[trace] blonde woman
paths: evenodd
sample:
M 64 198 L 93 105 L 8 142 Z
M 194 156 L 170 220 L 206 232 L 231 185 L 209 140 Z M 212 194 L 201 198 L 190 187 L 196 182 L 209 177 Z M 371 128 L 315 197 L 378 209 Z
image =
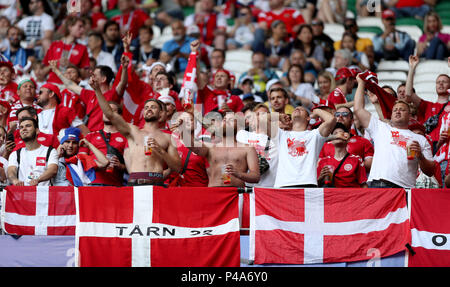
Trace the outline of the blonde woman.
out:
M 449 55 L 450 43 L 450 34 L 442 33 L 441 31 L 443 27 L 441 20 L 439 16 L 436 12 L 432 11 L 426 14 L 424 22 L 424 33 L 419 39 L 417 47 L 417 55 L 424 58 L 429 59 L 437 59 L 442 60 Z

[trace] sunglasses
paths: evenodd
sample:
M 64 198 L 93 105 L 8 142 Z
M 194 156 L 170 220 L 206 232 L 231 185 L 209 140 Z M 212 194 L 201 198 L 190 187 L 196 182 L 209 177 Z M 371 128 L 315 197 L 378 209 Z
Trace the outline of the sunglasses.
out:
M 340 116 L 344 117 L 348 117 L 350 114 L 349 112 L 335 112 L 335 116 L 336 118 Z

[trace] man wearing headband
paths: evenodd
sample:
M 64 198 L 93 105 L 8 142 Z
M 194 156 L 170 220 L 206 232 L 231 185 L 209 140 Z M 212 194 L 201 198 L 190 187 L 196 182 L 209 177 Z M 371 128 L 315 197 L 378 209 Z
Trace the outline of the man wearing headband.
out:
M 18 88 L 18 92 L 19 100 L 15 101 L 11 106 L 11 110 L 7 122 L 8 128 L 15 130 L 17 127 L 17 120 L 16 111 L 21 108 L 25 106 L 30 106 L 34 107 L 39 114 L 41 112 L 42 108 L 35 102 L 36 98 L 36 91 L 37 85 L 33 78 L 26 78 L 19 82 Z

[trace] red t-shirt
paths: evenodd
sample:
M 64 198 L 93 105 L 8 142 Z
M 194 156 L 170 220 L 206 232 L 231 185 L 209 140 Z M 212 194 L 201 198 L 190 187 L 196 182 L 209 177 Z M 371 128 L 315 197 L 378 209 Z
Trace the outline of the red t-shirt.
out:
M 364 160 L 373 157 L 374 149 L 372 143 L 367 139 L 359 136 L 353 135 L 349 140 L 347 146 L 347 150 L 350 154 L 359 156 Z M 335 152 L 334 145 L 330 142 L 326 142 L 323 146 L 318 158 L 324 158 L 329 156 L 334 157 Z
M 5 87 L 0 90 L 0 100 L 7 101 L 9 100 L 7 99 L 12 99 L 17 100 L 18 98 L 17 92 L 18 86 L 18 84 L 12 81 L 13 82 L 8 83 Z
M 89 120 L 87 126 L 90 131 L 97 131 L 103 129 L 103 113 L 98 103 L 98 101 L 94 91 L 92 90 L 82 89 L 80 96 L 80 99 L 84 104 L 86 108 L 86 115 L 89 115 Z M 114 87 L 103 95 L 107 101 L 114 101 L 120 103 L 119 97 Z
M 115 21 L 115 22 L 119 23 L 120 27 L 125 29 L 126 31 L 130 31 L 133 39 L 138 36 L 139 30 L 145 23 L 150 17 L 146 13 L 139 9 L 136 9 L 130 13 L 123 15 L 118 15 L 111 18 L 111 20 Z
M 17 110 L 18 110 L 24 106 L 20 100 L 18 100 L 11 105 L 11 108 L 8 119 L 7 120 L 7 126 L 9 126 L 9 123 L 18 120 L 16 114 Z M 42 107 L 41 107 L 34 102 L 32 106 L 36 109 L 37 113 L 39 113 L 42 111 Z
M 398 1 L 395 6 L 397 7 L 395 8 L 410 7 L 419 7 L 425 4 L 423 0 L 398 0 Z
M 345 96 L 340 88 L 335 88 L 328 96 L 327 100 L 334 105 L 347 103 L 346 97 Z
M 96 178 L 92 183 L 97 183 L 110 185 L 117 186 L 123 186 L 123 172 L 116 169 L 114 169 L 113 172 L 108 172 L 105 170 L 96 170 Z M 104 133 L 106 138 L 109 139 L 109 144 L 116 149 L 123 155 L 127 141 L 125 137 L 118 132 L 109 134 Z M 100 131 L 96 131 L 88 134 L 85 138 L 90 142 L 97 148 L 106 155 L 107 153 L 107 146 L 101 135 Z M 87 148 L 87 147 L 83 146 L 79 148 L 79 152 L 83 152 L 96 158 L 94 154 Z
M 359 187 L 367 181 L 367 177 L 366 172 L 363 161 L 359 156 L 353 155 L 349 155 L 345 160 L 338 171 L 335 176 L 334 187 Z M 340 162 L 333 157 L 327 156 L 327 157 L 320 159 L 318 163 L 317 174 L 319 176 L 322 169 L 327 165 L 331 165 L 336 169 Z
M 426 122 L 431 116 L 438 114 L 441 109 L 445 104 L 441 103 L 427 101 L 422 99 L 417 110 L 417 117 L 418 121 L 422 124 Z M 439 140 L 441 125 L 442 120 L 441 122 L 442 117 L 445 113 L 450 111 L 450 105 L 447 105 L 443 112 L 441 114 L 439 119 L 438 124 L 434 130 L 429 134 L 434 142 Z
M 59 60 L 61 57 L 64 50 L 68 52 L 69 61 L 80 69 L 89 68 L 90 64 L 88 51 L 86 46 L 78 43 L 70 45 L 71 44 L 65 44 L 61 39 L 52 43 L 43 59 L 43 63 L 48 66 L 51 60 Z M 51 71 L 47 80 L 47 82 L 62 84 L 62 82 L 56 74 Z M 59 61 L 58 66 L 59 68 Z
M 207 84 L 203 89 L 198 92 L 197 104 L 203 104 L 203 114 L 207 114 L 215 109 L 218 109 L 222 102 L 226 102 L 232 111 L 236 113 L 241 111 L 244 106 L 242 101 L 239 96 L 235 95 L 231 95 L 229 91 L 222 91 L 214 90 Z
M 268 27 L 276 20 L 280 20 L 285 23 L 287 32 L 291 37 L 295 37 L 295 33 L 293 29 L 294 26 L 305 23 L 304 19 L 299 10 L 291 8 L 284 8 L 280 11 L 273 11 L 261 12 L 258 16 L 258 22 L 266 22 Z

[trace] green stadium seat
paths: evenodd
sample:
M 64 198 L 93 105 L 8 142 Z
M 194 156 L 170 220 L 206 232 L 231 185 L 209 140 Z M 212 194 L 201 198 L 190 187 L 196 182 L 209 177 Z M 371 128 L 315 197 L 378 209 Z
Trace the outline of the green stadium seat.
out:
M 380 27 L 370 26 L 361 26 L 363 27 L 359 27 L 359 32 L 366 32 L 378 34 L 382 33 L 383 31 Z
M 109 10 L 104 13 L 104 14 L 107 19 L 111 19 L 113 17 L 117 15 L 120 15 L 121 13 L 122 12 L 118 9 L 112 9 L 114 10 Z
M 422 31 L 423 29 L 423 21 L 412 17 L 408 17 L 404 18 L 397 18 L 396 21 L 396 25 L 401 25 L 405 26 L 409 25 L 414 26 L 412 25 L 419 27 Z

